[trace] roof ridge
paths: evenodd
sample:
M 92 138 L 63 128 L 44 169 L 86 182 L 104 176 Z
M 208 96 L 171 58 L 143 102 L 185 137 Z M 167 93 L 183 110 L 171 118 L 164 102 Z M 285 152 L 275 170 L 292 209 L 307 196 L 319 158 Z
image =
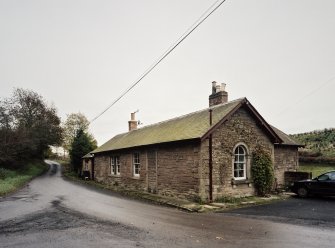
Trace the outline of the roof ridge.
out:
M 156 123 L 150 124 L 141 128 L 140 128 L 130 131 L 131 132 L 139 130 L 144 130 L 142 129 L 148 128 L 153 126 L 158 125 L 172 121 L 187 117 L 188 116 L 205 111 L 210 109 L 214 109 L 222 106 L 234 103 L 246 99 L 246 97 L 242 97 L 225 103 L 219 104 L 209 107 L 199 110 L 186 114 L 184 114 L 180 116 L 175 117 L 162 121 Z M 121 134 L 130 133 L 128 132 L 123 132 L 125 133 L 121 133 Z

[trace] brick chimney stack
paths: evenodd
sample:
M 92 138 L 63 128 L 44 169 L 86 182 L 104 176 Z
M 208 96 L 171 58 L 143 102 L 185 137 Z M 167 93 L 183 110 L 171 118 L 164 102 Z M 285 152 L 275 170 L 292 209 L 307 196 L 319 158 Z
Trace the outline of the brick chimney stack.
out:
M 131 112 L 131 120 L 129 121 L 128 122 L 129 127 L 129 131 L 135 130 L 137 129 L 137 125 L 138 123 L 135 119 L 135 113 L 137 112 L 133 112 L 132 114 Z
M 226 85 L 227 84 L 223 83 L 221 85 L 214 81 L 212 83 L 212 93 L 209 97 L 209 107 L 220 104 L 229 102 L 228 101 L 228 94 L 225 90 Z

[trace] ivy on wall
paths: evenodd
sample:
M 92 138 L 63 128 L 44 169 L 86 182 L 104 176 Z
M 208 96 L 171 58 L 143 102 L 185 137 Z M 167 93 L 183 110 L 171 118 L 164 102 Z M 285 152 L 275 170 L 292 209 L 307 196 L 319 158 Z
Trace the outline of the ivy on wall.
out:
M 252 154 L 252 162 L 251 171 L 254 184 L 255 187 L 257 191 L 258 195 L 263 196 L 269 194 L 272 188 L 274 180 L 273 164 L 272 162 L 271 155 L 258 145 Z

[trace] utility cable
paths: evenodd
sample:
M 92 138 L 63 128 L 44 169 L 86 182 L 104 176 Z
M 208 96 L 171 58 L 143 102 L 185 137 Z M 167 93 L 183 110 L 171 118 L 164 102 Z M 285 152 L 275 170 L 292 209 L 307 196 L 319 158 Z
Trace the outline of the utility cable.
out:
M 331 83 L 335 78 L 335 76 L 333 76 L 318 87 L 314 89 L 305 95 L 283 109 L 282 111 L 278 112 L 277 116 L 279 116 L 285 112 L 293 106 L 297 105 L 298 104 L 306 98 L 312 95 L 318 91 L 322 88 Z
M 208 8 L 194 24 L 189 28 L 187 30 L 170 48 L 165 51 L 161 57 L 142 74 L 134 83 L 130 86 L 117 98 L 106 108 L 99 114 L 90 121 L 90 124 L 101 116 L 120 100 L 139 83 L 163 60 L 181 43 L 199 26 L 214 12 L 227 0 L 218 0 Z M 215 6 L 214 8 L 212 7 Z

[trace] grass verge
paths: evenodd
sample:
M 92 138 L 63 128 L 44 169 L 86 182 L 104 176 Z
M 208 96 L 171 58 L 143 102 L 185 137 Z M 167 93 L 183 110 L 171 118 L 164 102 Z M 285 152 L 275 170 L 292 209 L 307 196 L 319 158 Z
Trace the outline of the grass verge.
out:
M 25 167 L 18 170 L 11 170 L 3 168 L 0 168 L 0 196 L 3 196 L 16 191 L 19 189 L 32 179 L 37 176 L 40 175 L 48 169 L 47 165 L 42 161 L 35 161 L 26 165 Z
M 327 172 L 333 170 L 335 170 L 335 164 L 330 164 L 312 163 L 300 163 L 299 167 L 299 171 L 306 172 L 312 172 L 312 176 L 313 178 L 319 176 L 319 175 Z

